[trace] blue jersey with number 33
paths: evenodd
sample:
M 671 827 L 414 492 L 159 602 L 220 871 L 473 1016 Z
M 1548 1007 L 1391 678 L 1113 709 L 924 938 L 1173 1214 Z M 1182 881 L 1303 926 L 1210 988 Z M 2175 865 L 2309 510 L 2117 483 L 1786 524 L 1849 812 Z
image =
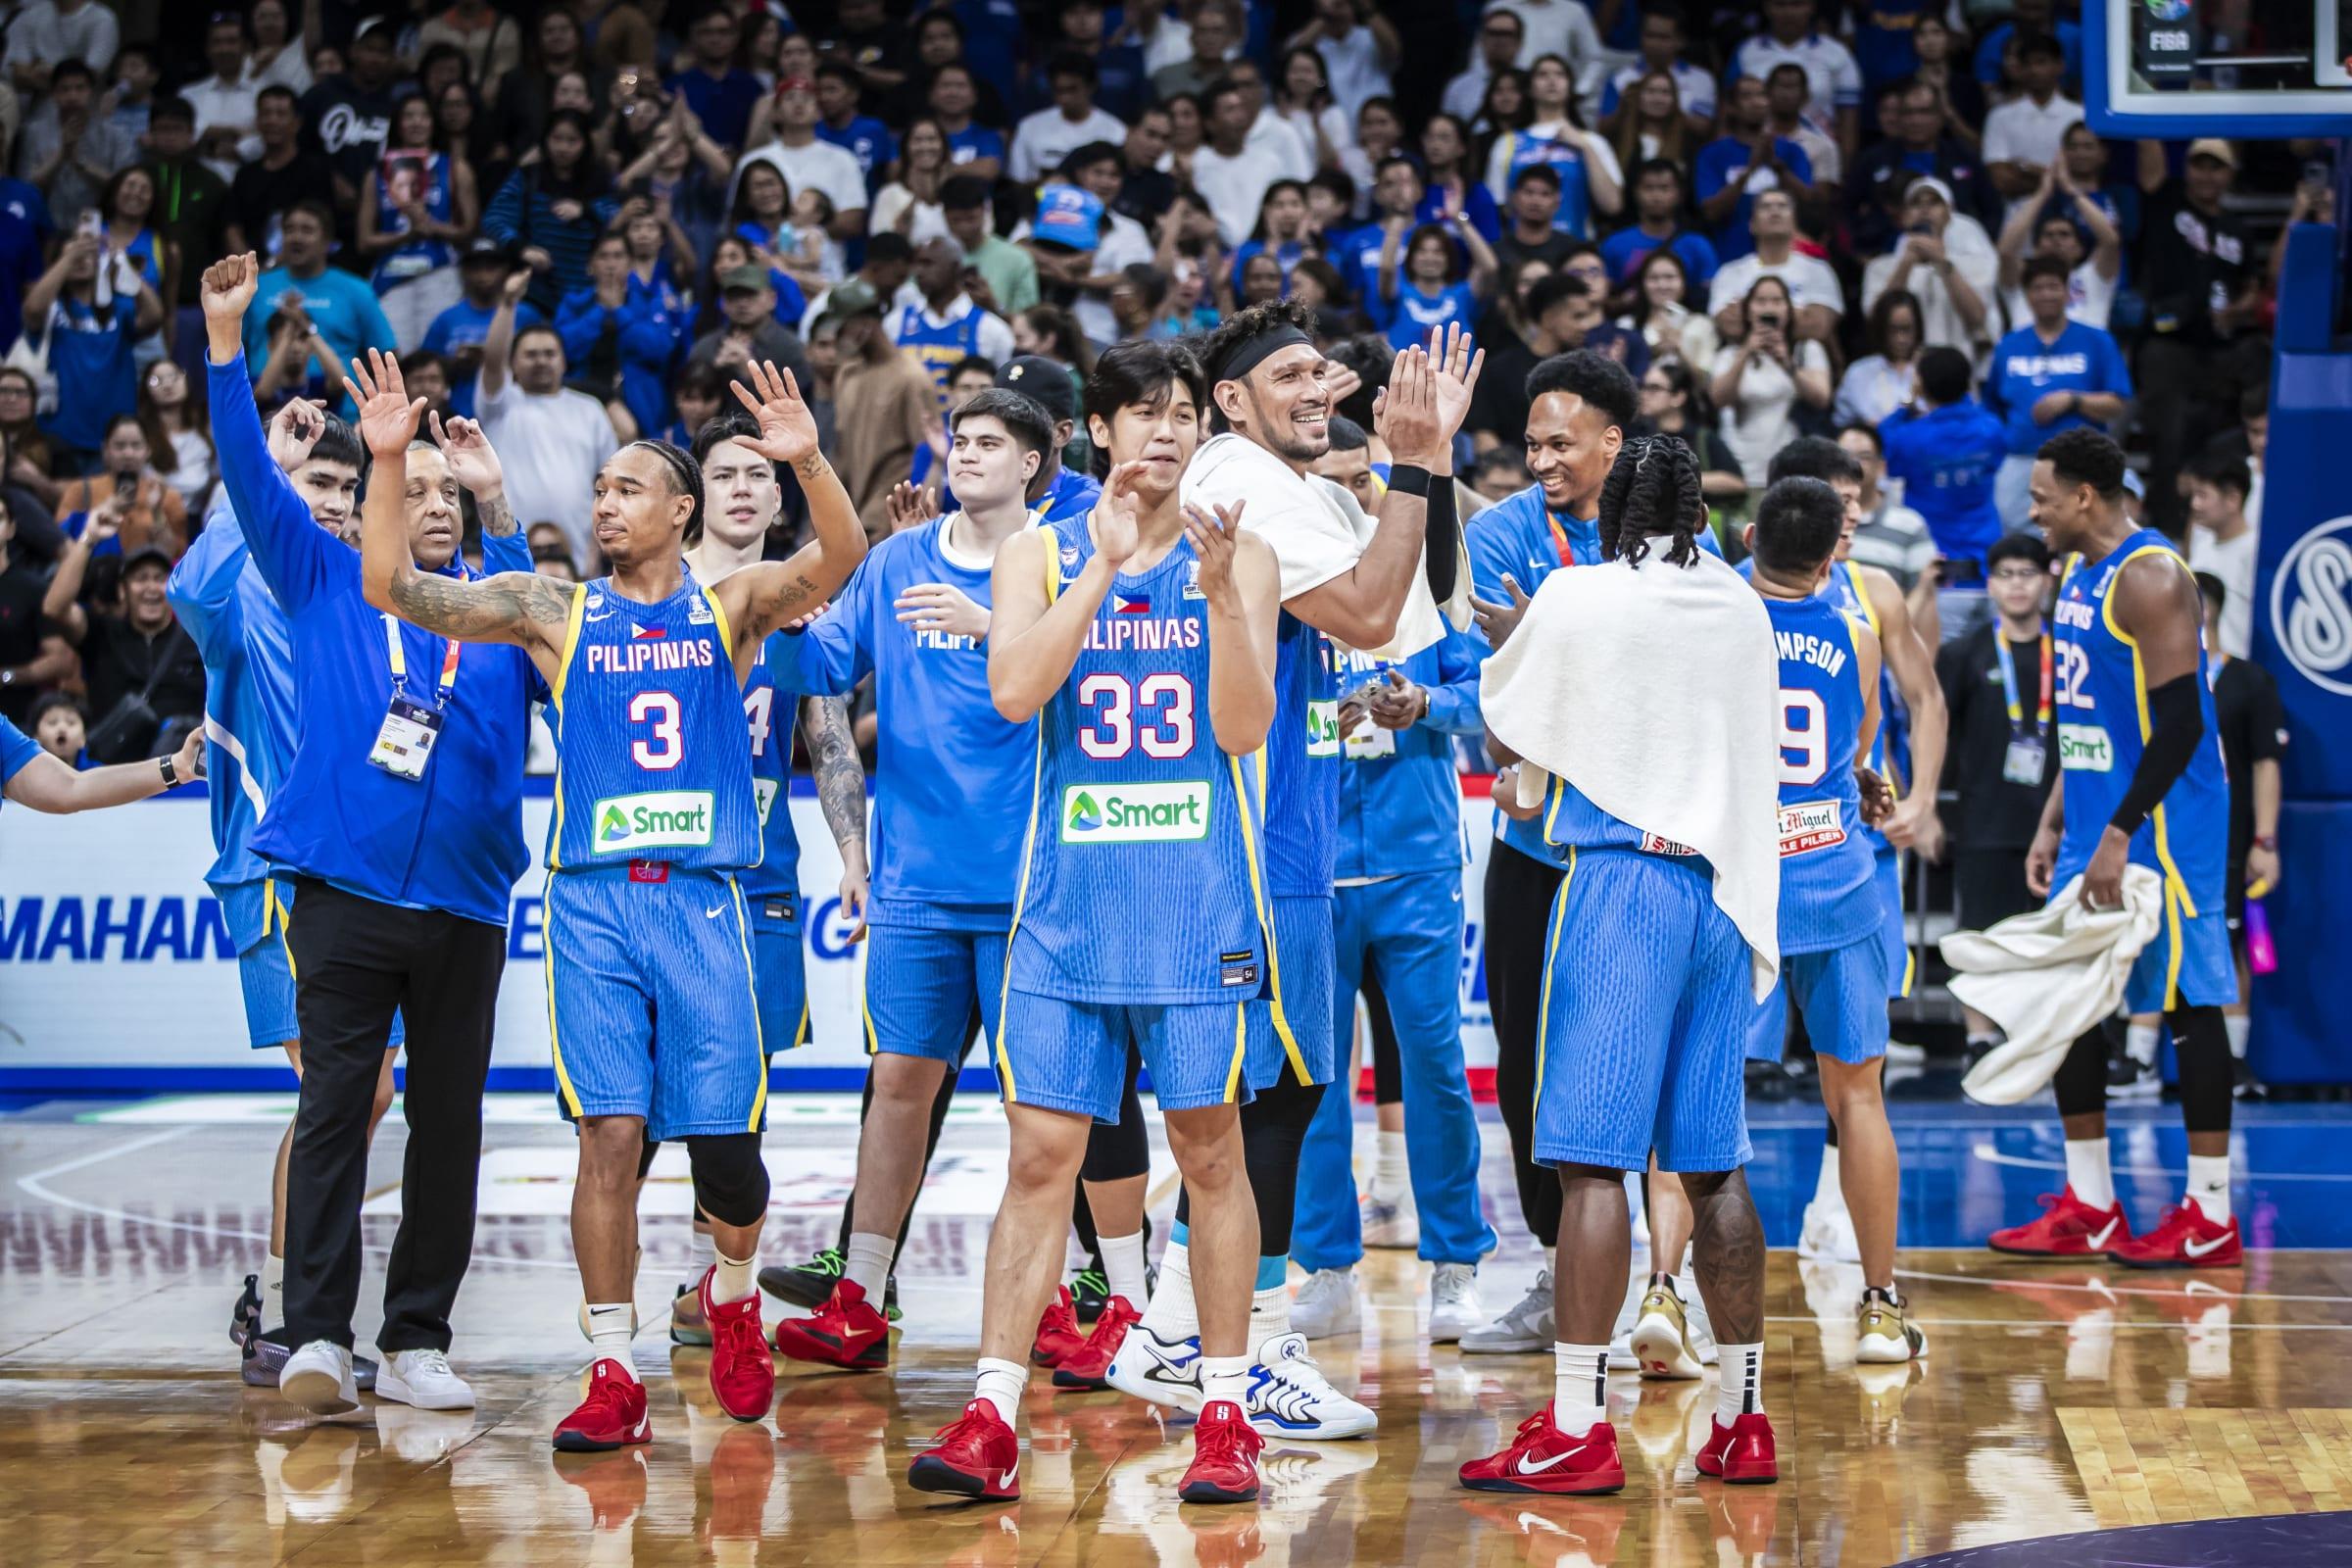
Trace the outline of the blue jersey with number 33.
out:
M 1024 993 L 1085 1003 L 1168 1004 L 1255 999 L 1267 986 L 1263 856 L 1264 752 L 1235 759 L 1219 749 L 1210 724 L 1208 616 L 1192 546 L 1181 539 L 1165 558 L 1139 574 L 1118 576 L 1093 621 L 1072 671 L 1041 713 L 1034 793 L 1009 953 L 1009 985 Z M 1094 550 L 1087 518 L 1045 528 L 1049 599 L 1079 574 Z
M 559 760 L 547 861 L 550 870 L 585 870 L 648 859 L 690 869 L 737 870 L 760 864 L 760 830 L 746 728 L 745 696 L 730 656 L 731 631 L 713 594 L 683 572 L 680 589 L 659 604 L 643 604 L 616 594 L 609 577 L 575 587 L 560 668 L 552 685 Z

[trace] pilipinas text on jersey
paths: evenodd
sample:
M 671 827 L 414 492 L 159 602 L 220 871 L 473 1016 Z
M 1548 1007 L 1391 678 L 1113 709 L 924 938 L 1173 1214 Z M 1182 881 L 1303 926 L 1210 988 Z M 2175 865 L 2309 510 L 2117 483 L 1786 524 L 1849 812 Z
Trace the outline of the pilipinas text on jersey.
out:
M 1269 984 L 1262 863 L 1263 754 L 1229 758 L 1216 744 L 1210 717 L 1207 610 L 1191 545 L 1180 539 L 1163 560 L 1139 573 L 1118 575 L 1096 615 L 1072 671 L 1041 712 L 1034 790 L 1008 960 L 1010 987 L 1016 991 L 1077 1002 L 1166 1004 L 1244 1000 L 1262 995 Z M 1049 597 L 1077 575 L 1094 550 L 1086 518 L 1045 528 Z
M 1797 601 L 1766 599 L 1779 658 L 1779 851 L 1781 858 L 1780 938 L 1784 953 L 1826 952 L 1862 939 L 1878 928 L 1881 909 L 1866 895 L 1875 870 L 1873 850 L 1863 833 L 1854 764 L 1866 699 L 1859 680 L 1853 619 L 1818 595 Z
M 660 604 L 643 604 L 617 594 L 609 577 L 575 587 L 554 696 L 558 763 L 548 859 L 550 869 L 582 870 L 645 860 L 698 869 L 732 870 L 760 864 L 760 837 L 744 706 L 730 652 L 731 632 L 714 597 L 686 573 L 678 590 Z

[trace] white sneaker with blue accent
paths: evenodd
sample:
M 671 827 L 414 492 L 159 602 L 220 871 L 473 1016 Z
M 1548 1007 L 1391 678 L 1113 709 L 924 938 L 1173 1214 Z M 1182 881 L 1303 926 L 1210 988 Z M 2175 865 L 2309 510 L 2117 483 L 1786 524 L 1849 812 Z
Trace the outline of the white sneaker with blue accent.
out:
M 1140 1322 L 1129 1327 L 1105 1374 L 1110 1387 L 1154 1403 L 1198 1412 L 1202 1402 L 1200 1347 L 1198 1335 L 1179 1341 L 1165 1341 Z
M 1263 1437 L 1298 1440 L 1339 1440 L 1364 1436 L 1376 1430 L 1377 1418 L 1370 1408 L 1339 1392 L 1312 1361 L 1304 1337 L 1295 1332 L 1273 1338 L 1259 1348 L 1257 1363 L 1251 1367 L 1244 1407 L 1251 1426 Z

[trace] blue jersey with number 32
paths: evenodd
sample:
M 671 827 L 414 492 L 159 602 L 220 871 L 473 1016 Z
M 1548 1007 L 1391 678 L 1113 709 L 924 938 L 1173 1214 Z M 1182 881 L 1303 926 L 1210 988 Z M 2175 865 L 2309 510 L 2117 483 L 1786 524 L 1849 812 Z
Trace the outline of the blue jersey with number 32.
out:
M 730 654 L 731 631 L 713 594 L 683 572 L 680 589 L 659 604 L 643 604 L 616 594 L 609 577 L 576 586 L 554 692 L 558 763 L 547 863 L 551 870 L 585 870 L 648 859 L 690 869 L 736 870 L 760 864 L 760 834 L 744 703 Z
M 1165 558 L 1139 574 L 1118 576 L 1093 621 L 1073 669 L 1041 713 L 1034 791 L 1009 954 L 1009 985 L 1025 993 L 1085 1003 L 1165 1004 L 1228 1002 L 1258 997 L 1269 983 L 1264 931 L 1264 752 L 1235 759 L 1218 748 L 1210 722 L 1208 618 L 1192 545 L 1181 539 Z M 1087 518 L 1045 527 L 1049 599 L 1079 574 L 1094 550 Z
M 1875 872 L 1874 851 L 1863 833 L 1855 762 L 1865 704 L 1855 648 L 1856 621 L 1824 597 L 1794 601 L 1766 599 L 1779 656 L 1779 832 L 1781 876 L 1779 934 L 1783 953 L 1824 953 L 1875 935 L 1883 922 L 1883 906 L 1868 895 Z

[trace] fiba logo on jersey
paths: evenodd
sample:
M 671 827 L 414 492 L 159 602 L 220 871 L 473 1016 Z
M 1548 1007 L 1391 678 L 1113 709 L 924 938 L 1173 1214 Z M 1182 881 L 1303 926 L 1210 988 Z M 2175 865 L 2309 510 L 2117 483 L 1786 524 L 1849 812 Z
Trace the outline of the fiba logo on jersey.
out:
M 2345 679 L 2346 665 L 2352 665 L 2352 515 L 2336 517 L 2310 530 L 2290 548 L 2274 576 L 2271 592 L 2272 626 L 2277 641 L 2294 667 L 2313 683 L 2341 695 L 2352 696 L 2352 679 Z

